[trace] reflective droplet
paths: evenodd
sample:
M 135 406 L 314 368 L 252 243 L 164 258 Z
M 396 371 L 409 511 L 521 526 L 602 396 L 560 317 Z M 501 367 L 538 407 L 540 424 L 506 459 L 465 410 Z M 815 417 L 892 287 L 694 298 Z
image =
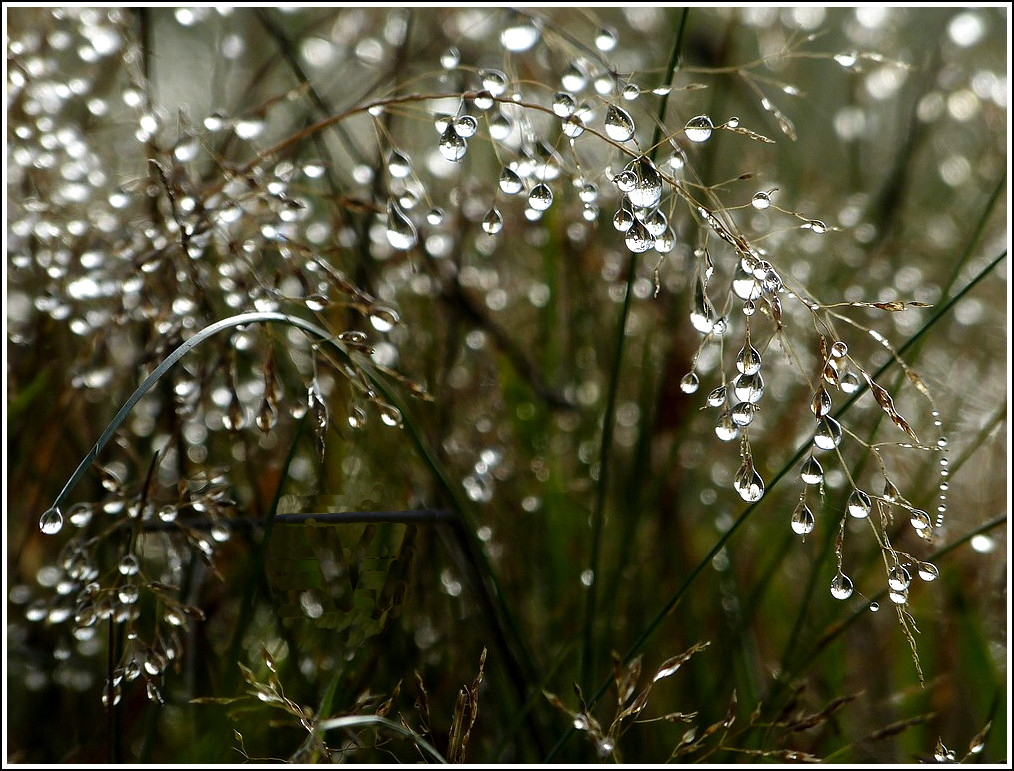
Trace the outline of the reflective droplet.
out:
M 130 553 L 128 553 L 121 558 L 118 564 L 118 570 L 121 575 L 126 576 L 134 576 L 140 571 L 140 564 L 136 556 Z
M 380 404 L 379 409 L 382 422 L 386 425 L 392 427 L 401 427 L 402 423 L 402 415 L 398 408 L 387 404 Z
M 262 400 L 255 416 L 255 423 L 259 430 L 266 433 L 270 431 L 277 423 L 277 409 L 266 396 Z
M 737 357 L 736 364 L 738 370 L 743 374 L 750 375 L 757 373 L 761 367 L 761 354 L 751 345 L 748 344 L 742 348 Z
M 870 603 L 869 608 L 870 612 L 878 612 L 880 608 L 880 604 L 874 601 Z
M 883 495 L 884 500 L 890 503 L 897 502 L 900 498 L 900 493 L 892 481 L 888 479 L 885 481 L 885 485 Z
M 329 299 L 323 295 L 318 293 L 314 293 L 304 297 L 304 303 L 309 310 L 317 312 L 326 310 L 330 303 Z
M 59 507 L 52 507 L 42 514 L 39 521 L 39 526 L 42 533 L 48 535 L 54 535 L 60 532 L 63 526 L 63 515 Z
M 771 204 L 770 194 L 768 192 L 760 191 L 753 196 L 751 203 L 755 209 L 762 210 L 769 208 Z
M 618 41 L 617 34 L 615 30 L 610 27 L 602 27 L 596 32 L 595 39 L 595 45 L 598 50 L 604 52 L 608 52 L 614 49 Z
M 713 330 L 717 314 L 706 292 L 706 287 L 703 276 L 698 275 L 694 285 L 693 303 L 690 315 L 690 320 L 693 327 L 702 334 L 710 334 Z
M 403 178 L 407 177 L 411 174 L 412 166 L 410 158 L 397 149 L 393 149 L 388 156 L 388 170 L 391 176 L 395 178 Z
M 386 235 L 389 242 L 393 248 L 401 250 L 408 250 L 414 247 L 418 241 L 418 235 L 414 224 L 393 200 L 388 202 L 387 225 Z
M 135 584 L 127 584 L 122 586 L 118 590 L 118 597 L 120 601 L 125 604 L 133 604 L 139 599 L 139 587 Z
M 739 435 L 739 428 L 732 419 L 731 415 L 729 411 L 724 411 L 719 417 L 716 423 L 715 432 L 717 437 L 724 442 L 729 442 L 735 440 Z
M 538 183 L 532 190 L 529 195 L 528 202 L 530 207 L 537 211 L 545 211 L 552 205 L 553 199 L 553 194 L 551 189 L 543 183 Z
M 636 219 L 626 233 L 624 241 L 628 249 L 634 253 L 642 253 L 652 248 L 654 243 L 654 239 L 643 224 Z
M 566 118 L 570 116 L 575 112 L 577 105 L 576 101 L 570 93 L 564 92 L 556 92 L 553 97 L 552 108 L 555 114 L 562 118 Z
M 890 590 L 888 595 L 890 600 L 896 604 L 903 605 L 907 603 L 908 593 L 908 589 L 902 590 Z
M 861 382 L 858 376 L 850 370 L 845 372 L 839 379 L 838 385 L 842 392 L 849 394 L 855 393 L 859 389 Z
M 740 263 L 735 270 L 732 285 L 734 293 L 743 300 L 755 300 L 761 297 L 762 293 L 762 287 L 752 274 L 747 272 Z
M 540 30 L 533 18 L 524 14 L 512 12 L 511 18 L 500 32 L 500 41 L 504 48 L 512 52 L 522 52 L 532 48 L 539 39 L 540 35 Z
M 68 521 L 74 526 L 80 528 L 85 527 L 91 521 L 93 513 L 92 507 L 88 504 L 84 503 L 77 503 L 70 507 L 67 514 Z
M 821 220 L 812 220 L 801 226 L 804 228 L 808 228 L 817 234 L 823 234 L 827 232 L 827 226 Z
M 910 574 L 906 568 L 900 565 L 896 565 L 889 571 L 888 580 L 888 585 L 890 589 L 898 591 L 903 591 L 907 589 L 911 583 L 911 578 Z
M 353 404 L 350 409 L 348 420 L 349 426 L 354 429 L 361 429 L 365 427 L 367 422 L 367 416 L 365 410 L 359 405 Z
M 481 90 L 474 96 L 473 103 L 476 108 L 485 111 L 491 109 L 495 102 L 493 96 L 488 90 Z
M 490 235 L 495 235 L 501 231 L 503 227 L 503 219 L 501 213 L 495 208 L 491 208 L 484 217 L 482 223 L 483 230 Z
M 569 139 L 575 139 L 583 134 L 586 130 L 586 126 L 584 116 L 579 114 L 569 116 L 563 120 L 562 125 L 563 132 Z
M 453 127 L 456 133 L 461 137 L 465 139 L 470 138 L 476 134 L 478 128 L 478 124 L 475 118 L 470 115 L 462 115 L 453 122 Z
M 622 98 L 627 101 L 635 101 L 640 95 L 640 89 L 635 83 L 627 83 L 623 88 L 621 94 Z
M 210 529 L 210 534 L 213 540 L 217 543 L 224 543 L 231 539 L 231 530 L 226 522 L 219 520 L 213 523 Z
M 740 427 L 748 426 L 753 420 L 757 409 L 756 405 L 750 402 L 739 402 L 732 408 L 731 415 L 733 422 Z
M 832 407 L 832 401 L 829 393 L 821 386 L 815 394 L 811 401 L 810 407 L 815 416 L 819 418 L 829 414 Z
M 661 199 L 663 190 L 661 177 L 651 160 L 646 157 L 642 156 L 631 163 L 626 170 L 633 172 L 634 176 L 634 183 L 632 188 L 626 192 L 631 204 L 635 207 L 647 209 L 657 206 Z
M 681 378 L 680 385 L 680 390 L 686 394 L 693 394 L 699 389 L 699 379 L 695 372 L 690 371 Z
M 842 430 L 840 424 L 833 418 L 826 416 L 818 421 L 813 440 L 814 445 L 820 449 L 825 450 L 831 450 L 839 446 L 842 440 Z
M 483 88 L 489 91 L 493 96 L 498 97 L 503 95 L 507 88 L 507 77 L 503 72 L 495 69 L 489 69 L 480 71 L 480 77 Z
M 913 510 L 910 514 L 910 523 L 915 530 L 920 531 L 927 531 L 931 525 L 931 520 L 929 516 L 925 511 L 919 510 Z
M 158 515 L 159 520 L 165 523 L 170 523 L 175 521 L 178 515 L 178 509 L 174 506 L 168 504 L 161 507 L 158 511 Z
M 634 122 L 630 115 L 624 109 L 614 105 L 610 105 L 607 110 L 605 121 L 605 133 L 613 140 L 620 143 L 628 141 L 633 137 L 635 130 Z
M 751 375 L 740 374 L 735 377 L 732 382 L 733 389 L 736 396 L 740 401 L 754 403 L 759 402 L 764 392 L 764 381 L 760 371 Z
M 455 130 L 453 125 L 448 125 L 442 134 L 438 146 L 439 152 L 447 161 L 457 162 L 461 161 L 465 155 L 467 150 L 467 143 Z
M 793 513 L 791 519 L 791 525 L 792 529 L 796 534 L 805 536 L 811 533 L 815 526 L 815 519 L 813 513 L 804 501 L 800 501 Z
M 565 68 L 561 78 L 561 83 L 565 90 L 572 93 L 578 92 L 585 88 L 587 81 L 587 76 L 577 64 L 572 62 Z
M 676 247 L 676 238 L 671 228 L 667 228 L 662 234 L 656 238 L 654 246 L 655 250 L 660 254 L 669 254 Z
M 823 471 L 819 462 L 811 455 L 803 464 L 800 471 L 800 478 L 805 484 L 812 485 L 816 485 L 821 483 L 823 479 Z
M 685 127 L 685 135 L 688 140 L 699 143 L 707 141 L 712 134 L 714 127 L 710 118 L 704 114 L 693 118 L 688 121 Z
M 624 232 L 628 231 L 635 221 L 633 211 L 622 204 L 617 210 L 613 217 L 612 222 L 614 229 L 620 232 Z
M 739 469 L 734 480 L 734 487 L 744 501 L 751 502 L 756 502 L 764 495 L 764 484 L 763 480 L 755 469 L 751 460 L 747 459 Z
M 853 592 L 853 584 L 850 578 L 839 571 L 832 580 L 830 588 L 831 594 L 835 599 L 844 600 L 849 598 Z
M 919 562 L 917 566 L 917 573 L 920 579 L 926 582 L 931 582 L 935 580 L 939 577 L 939 570 L 934 564 L 927 562 Z
M 503 112 L 498 111 L 489 122 L 489 130 L 491 138 L 501 142 L 505 141 L 510 137 L 513 130 L 513 123 Z
M 521 192 L 523 188 L 523 183 L 521 177 L 512 169 L 504 167 L 500 175 L 499 182 L 500 189 L 507 195 L 515 195 Z
M 442 67 L 447 70 L 455 69 L 460 62 L 460 52 L 456 47 L 452 46 L 444 50 L 440 57 L 440 62 Z
M 863 491 L 855 488 L 850 495 L 847 504 L 848 513 L 855 518 L 862 519 L 868 517 L 870 513 L 872 504 L 868 495 Z
M 223 417 L 223 424 L 226 429 L 230 431 L 238 431 L 243 427 L 245 415 L 245 412 L 237 393 L 233 391 L 229 405 L 226 412 Z
M 369 317 L 371 325 L 379 332 L 390 332 L 400 321 L 400 317 L 393 309 L 377 306 L 372 311 Z
M 727 397 L 727 390 L 726 386 L 720 386 L 710 391 L 706 399 L 707 406 L 716 407 L 722 406 L 725 402 Z
M 839 359 L 845 357 L 848 352 L 848 348 L 847 344 L 841 341 L 837 341 L 832 344 L 830 352 L 832 356 Z

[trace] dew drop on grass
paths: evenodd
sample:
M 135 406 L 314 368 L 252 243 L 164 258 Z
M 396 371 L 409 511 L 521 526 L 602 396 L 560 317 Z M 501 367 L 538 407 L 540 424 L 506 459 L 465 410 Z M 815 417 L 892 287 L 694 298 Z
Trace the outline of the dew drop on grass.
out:
M 384 333 L 391 331 L 400 321 L 399 315 L 392 309 L 378 306 L 373 309 L 369 318 L 371 324 L 376 331 Z
M 690 315 L 690 321 L 695 330 L 703 334 L 710 334 L 713 330 L 717 315 L 711 302 L 707 295 L 703 277 L 698 277 L 694 290 L 693 305 Z
M 804 223 L 801 227 L 805 229 L 807 228 L 817 234 L 822 235 L 826 233 L 828 228 L 827 228 L 826 224 L 819 220 L 814 219 Z
M 140 563 L 135 555 L 128 553 L 121 558 L 118 564 L 118 570 L 121 575 L 126 576 L 134 576 L 140 571 Z
M 506 141 L 510 136 L 513 130 L 513 123 L 508 117 L 498 110 L 495 116 L 490 120 L 489 127 L 490 137 L 498 141 Z
M 478 124 L 475 118 L 470 115 L 463 115 L 455 120 L 452 125 L 456 133 L 461 137 L 465 139 L 473 137 L 476 133 L 478 129 Z
M 506 92 L 508 80 L 505 74 L 501 71 L 494 69 L 488 69 L 481 72 L 480 77 L 483 88 L 488 91 L 495 97 L 501 96 Z
M 841 341 L 837 341 L 832 344 L 830 352 L 832 356 L 839 359 L 845 357 L 848 352 L 848 348 L 847 344 Z
M 438 146 L 439 152 L 447 161 L 457 162 L 461 161 L 465 156 L 467 149 L 467 143 L 458 133 L 453 125 L 448 125 L 442 134 Z
M 842 441 L 842 430 L 840 424 L 833 418 L 825 416 L 818 421 L 813 440 L 814 445 L 822 450 L 831 450 L 837 447 Z
M 679 385 L 682 392 L 686 394 L 693 394 L 699 389 L 699 379 L 695 372 L 689 372 L 682 377 Z
M 443 68 L 447 70 L 455 69 L 460 62 L 460 52 L 456 47 L 452 46 L 444 50 L 440 57 L 440 63 Z
M 418 235 L 414 224 L 411 220 L 393 200 L 388 202 L 386 237 L 391 246 L 399 250 L 410 250 L 418 243 Z
M 558 92 L 554 94 L 552 105 L 553 112 L 558 116 L 562 118 L 568 118 L 576 111 L 577 104 L 573 96 L 567 92 Z
M 735 440 L 739 435 L 739 428 L 732 419 L 731 413 L 727 410 L 720 415 L 716 423 L 715 430 L 716 435 L 722 442 L 729 442 Z
M 622 90 L 621 95 L 624 100 L 629 101 L 634 101 L 639 97 L 641 92 L 639 87 L 633 83 L 627 83 Z
M 484 217 L 482 223 L 483 230 L 490 235 L 496 235 L 503 229 L 503 219 L 501 213 L 495 207 L 490 209 Z
M 507 195 L 516 195 L 522 191 L 523 187 L 523 183 L 521 177 L 512 169 L 504 167 L 500 175 L 499 184 L 501 191 Z
M 815 519 L 812 512 L 805 502 L 801 500 L 793 512 L 791 519 L 791 525 L 792 529 L 796 534 L 804 536 L 810 534 L 813 530 L 815 526 Z
M 849 394 L 855 393 L 859 389 L 861 382 L 858 375 L 851 371 L 846 371 L 839 379 L 838 385 L 842 392 Z
M 595 39 L 595 45 L 598 50 L 602 52 L 608 52 L 614 49 L 618 41 L 616 31 L 610 27 L 602 27 L 596 32 Z
M 135 584 L 125 584 L 118 589 L 118 597 L 120 601 L 125 604 L 132 604 L 138 601 L 139 595 L 139 587 Z
M 79 503 L 72 506 L 68 511 L 67 517 L 69 522 L 74 526 L 80 528 L 84 527 L 91 521 L 93 513 L 92 507 L 88 504 L 84 503 Z
M 648 231 L 644 224 L 635 218 L 635 220 L 627 231 L 624 239 L 627 247 L 632 253 L 642 253 L 651 249 L 654 244 L 654 239 Z
M 532 190 L 529 195 L 528 202 L 530 207 L 539 212 L 547 210 L 553 204 L 553 194 L 551 189 L 544 183 L 538 183 Z
M 821 483 L 823 479 L 823 470 L 819 462 L 811 454 L 803 464 L 800 471 L 800 478 L 805 484 L 812 485 L 817 485 Z
M 713 123 L 709 117 L 705 115 L 701 115 L 690 119 L 685 126 L 685 134 L 687 139 L 694 142 L 699 143 L 705 142 L 711 137 L 714 127 Z
M 736 396 L 740 401 L 754 403 L 759 402 L 763 395 L 764 391 L 764 382 L 763 377 L 760 372 L 750 375 L 740 374 L 735 377 L 732 382 L 733 389 Z
M 742 465 L 736 475 L 734 481 L 734 487 L 744 501 L 751 502 L 756 502 L 763 496 L 765 487 L 763 480 L 754 467 L 752 461 L 747 460 Z
M 633 119 L 626 110 L 615 105 L 610 105 L 607 110 L 605 120 L 605 132 L 611 139 L 617 142 L 625 142 L 629 140 L 633 137 L 635 130 Z
M 515 13 L 500 33 L 500 42 L 506 50 L 517 53 L 525 51 L 533 47 L 540 37 L 540 30 L 532 18 L 523 14 Z
M 831 594 L 835 599 L 844 600 L 849 598 L 853 592 L 853 584 L 850 578 L 839 571 L 832 580 L 830 587 Z
M 769 208 L 771 204 L 770 194 L 768 192 L 760 191 L 753 196 L 751 203 L 755 209 L 762 210 Z
M 39 526 L 42 533 L 48 535 L 54 535 L 60 532 L 63 526 L 63 515 L 59 507 L 52 507 L 42 514 L 39 521 Z
M 402 423 L 402 414 L 398 408 L 387 404 L 381 404 L 379 408 L 381 419 L 384 424 L 391 427 L 401 427 Z
M 348 418 L 348 423 L 351 428 L 356 429 L 362 429 L 367 424 L 367 416 L 365 410 L 360 406 L 355 404 L 351 406 Z
M 919 510 L 913 510 L 910 514 L 910 523 L 915 530 L 922 532 L 927 531 L 931 525 L 931 521 L 929 516 L 925 511 Z
M 762 294 L 762 288 L 760 284 L 752 274 L 747 272 L 740 263 L 735 270 L 732 285 L 734 293 L 743 300 L 757 300 Z
M 571 115 L 564 119 L 562 123 L 562 131 L 569 139 L 575 139 L 583 134 L 586 129 L 583 115 Z
M 847 504 L 848 513 L 853 517 L 859 519 L 864 519 L 869 516 L 871 509 L 871 500 L 867 494 L 863 491 L 855 488 L 850 495 Z
M 927 562 L 919 562 L 917 568 L 917 574 L 922 581 L 931 582 L 935 580 L 939 577 L 939 570 L 934 564 Z
M 888 596 L 891 601 L 898 605 L 903 605 L 907 603 L 908 597 L 908 589 L 902 590 L 890 590 Z
M 572 61 L 565 69 L 561 77 L 561 84 L 567 91 L 572 93 L 581 91 L 587 85 L 587 75 Z
M 277 409 L 266 396 L 262 400 L 255 416 L 255 423 L 260 431 L 265 433 L 269 432 L 277 423 Z
M 410 158 L 400 151 L 395 149 L 390 152 L 388 159 L 388 170 L 391 176 L 395 178 L 406 178 L 411 174 L 412 166 Z
M 819 418 L 827 415 L 831 412 L 832 404 L 830 394 L 821 386 L 815 394 L 811 402 L 810 407 L 815 416 Z
M 634 175 L 634 183 L 630 190 L 625 190 L 632 205 L 639 208 L 648 209 L 657 206 L 661 199 L 663 190 L 661 177 L 651 160 L 646 157 L 642 156 L 630 164 L 628 168 Z
M 742 348 L 737 357 L 736 364 L 738 370 L 743 374 L 750 375 L 757 373 L 761 367 L 761 355 L 753 346 L 748 344 Z
M 706 399 L 707 406 L 716 407 L 722 406 L 725 402 L 727 397 L 727 389 L 724 385 L 711 390 Z
M 870 612 L 878 612 L 880 608 L 880 604 L 874 601 L 870 603 L 869 608 Z
M 321 294 L 314 293 L 304 297 L 304 302 L 307 308 L 312 311 L 318 312 L 326 310 L 329 304 L 329 301 L 327 297 Z
M 489 91 L 483 89 L 476 94 L 473 100 L 473 103 L 477 109 L 484 111 L 489 110 L 495 103 L 493 96 Z
M 911 577 L 907 569 L 900 565 L 896 565 L 889 571 L 888 580 L 888 585 L 890 589 L 897 591 L 905 591 L 911 583 Z
M 757 409 L 755 404 L 744 401 L 736 404 L 732 409 L 730 414 L 734 423 L 739 426 L 744 427 L 750 425 L 754 418 Z

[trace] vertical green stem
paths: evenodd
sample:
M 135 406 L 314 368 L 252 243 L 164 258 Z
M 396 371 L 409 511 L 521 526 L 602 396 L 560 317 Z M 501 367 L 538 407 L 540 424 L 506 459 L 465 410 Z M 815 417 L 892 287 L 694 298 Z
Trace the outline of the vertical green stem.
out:
M 599 577 L 598 576 L 604 515 L 609 477 L 612 464 L 611 454 L 615 415 L 626 330 L 631 305 L 633 283 L 636 277 L 637 261 L 632 254 L 628 260 L 624 298 L 617 330 L 602 430 L 601 445 L 599 455 L 599 476 L 592 518 L 592 537 L 588 573 L 590 577 L 586 598 L 580 680 L 586 687 L 590 685 L 592 674 L 595 670 L 594 635 Z M 682 41 L 689 9 L 684 9 L 679 20 L 664 82 L 670 83 L 682 57 Z M 660 100 L 658 116 L 652 139 L 650 156 L 654 159 L 662 133 L 668 102 L 668 94 Z

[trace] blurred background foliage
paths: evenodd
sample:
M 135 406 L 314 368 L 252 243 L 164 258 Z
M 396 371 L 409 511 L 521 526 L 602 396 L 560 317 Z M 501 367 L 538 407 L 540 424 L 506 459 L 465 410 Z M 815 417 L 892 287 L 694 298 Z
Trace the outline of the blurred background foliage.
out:
M 445 757 L 480 762 L 819 759 L 841 762 L 913 762 L 953 753 L 995 763 L 1009 757 L 1007 670 L 1007 265 L 1008 9 L 834 8 L 418 9 L 8 8 L 7 15 L 6 481 L 7 761 L 28 762 L 235 762 L 244 757 L 397 762 L 426 758 L 419 737 Z M 767 391 L 748 446 L 768 491 L 749 511 L 731 484 L 742 457 L 714 436 L 716 411 L 704 405 L 742 344 L 743 314 L 722 299 L 730 343 L 704 346 L 689 317 L 702 244 L 710 245 L 718 283 L 728 283 L 735 256 L 674 193 L 665 200 L 675 247 L 633 256 L 610 222 L 620 198 L 612 181 L 629 159 L 602 137 L 606 104 L 622 105 L 636 123 L 636 146 L 648 153 L 659 107 L 665 109 L 658 168 L 711 189 L 727 221 L 759 245 L 784 279 L 821 303 L 916 301 L 936 308 L 838 308 L 860 326 L 838 325 L 851 357 L 872 374 L 892 361 L 869 327 L 903 354 L 933 395 L 931 405 L 894 364 L 879 379 L 923 440 L 947 449 L 910 450 L 868 393 L 847 409 L 841 467 L 827 458 L 822 496 L 808 491 L 817 526 L 804 540 L 789 527 L 800 493 L 797 450 L 808 444 L 818 343 L 808 309 L 783 294 L 785 330 L 804 371 L 774 345 L 764 353 Z M 885 587 L 881 550 L 862 520 L 845 521 L 845 566 L 857 589 L 845 602 L 830 597 L 837 534 L 852 484 L 877 478 L 872 454 L 857 440 L 882 443 L 892 480 L 914 507 L 947 514 L 931 546 L 917 540 L 904 512 L 890 532 L 896 547 L 936 562 L 940 580 L 914 584 L 908 600 L 924 683 Z M 249 325 L 200 345 L 145 397 L 65 505 L 63 531 L 46 537 L 36 523 L 123 401 L 174 347 L 214 321 L 249 310 L 294 314 L 342 337 L 350 361 L 284 324 Z M 276 514 L 431 511 L 429 520 L 312 527 Z M 588 104 L 589 131 L 571 146 L 551 108 L 554 93 L 567 90 Z M 706 643 L 617 724 L 614 676 L 628 706 L 665 660 Z M 498 182 L 512 160 L 528 191 L 543 178 L 555 193 L 551 208 L 535 212 Z M 718 128 L 706 143 L 687 142 L 682 127 L 698 114 L 775 139 L 774 145 Z M 455 164 L 439 152 L 446 114 L 476 117 L 478 132 L 455 123 L 468 152 Z M 389 201 L 414 223 L 410 250 L 390 236 Z M 539 109 L 474 98 L 500 84 Z M 415 734 L 382 723 L 342 724 L 346 715 L 381 715 Z M 679 388 L 691 368 L 702 380 L 696 394 Z M 771 191 L 772 209 L 749 206 L 756 191 Z

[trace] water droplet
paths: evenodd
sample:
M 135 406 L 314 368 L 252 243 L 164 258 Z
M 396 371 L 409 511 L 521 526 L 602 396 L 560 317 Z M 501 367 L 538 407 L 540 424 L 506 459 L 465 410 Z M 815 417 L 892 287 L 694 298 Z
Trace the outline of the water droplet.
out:
M 134 554 L 128 553 L 121 558 L 118 564 L 118 570 L 121 575 L 126 576 L 134 576 L 140 571 L 140 564 L 137 558 Z
M 585 132 L 586 128 L 585 120 L 583 114 L 575 114 L 564 119 L 562 123 L 562 129 L 564 134 L 571 139 L 575 139 L 580 136 Z
M 805 502 L 801 500 L 793 512 L 791 519 L 791 525 L 792 529 L 796 534 L 805 536 L 811 533 L 815 526 L 815 519 L 812 512 Z
M 566 92 L 556 92 L 553 97 L 552 108 L 555 114 L 562 118 L 566 118 L 570 116 L 575 112 L 577 105 L 576 101 L 570 93 Z
M 732 385 L 737 398 L 741 401 L 755 403 L 759 402 L 764 392 L 764 382 L 763 377 L 760 372 L 750 375 L 739 374 L 733 379 Z
M 391 427 L 401 427 L 402 423 L 402 414 L 398 408 L 387 404 L 380 404 L 379 408 L 381 419 L 384 424 Z
M 706 292 L 706 287 L 703 276 L 698 276 L 694 286 L 693 304 L 690 315 L 690 320 L 693 327 L 702 334 L 710 334 L 713 330 L 716 317 L 716 312 Z
M 483 88 L 488 91 L 495 97 L 501 96 L 506 92 L 508 80 L 505 74 L 498 69 L 481 70 L 480 77 Z
M 839 571 L 832 580 L 830 588 L 831 594 L 835 599 L 844 600 L 849 598 L 853 592 L 853 584 L 850 578 Z
M 465 156 L 467 149 L 467 143 L 455 130 L 453 125 L 448 125 L 442 134 L 438 146 L 439 152 L 447 161 L 457 162 L 461 161 Z
M 849 498 L 847 504 L 848 513 L 855 518 L 862 519 L 869 516 L 871 509 L 871 500 L 867 494 L 863 491 L 858 489 L 854 489 Z
M 440 63 L 443 68 L 447 70 L 455 69 L 460 62 L 460 52 L 456 47 L 452 46 L 444 51 L 440 57 Z
M 231 530 L 225 521 L 214 521 L 210 529 L 210 534 L 213 540 L 217 543 L 226 543 L 231 537 Z
M 818 460 L 811 455 L 803 464 L 800 471 L 800 478 L 805 484 L 812 485 L 816 485 L 821 483 L 823 479 L 823 470 Z
M 371 325 L 379 332 L 385 333 L 391 331 L 400 321 L 399 315 L 392 309 L 380 306 L 373 308 L 369 318 Z
M 514 12 L 509 20 L 500 33 L 500 41 L 504 48 L 515 53 L 528 50 L 539 40 L 540 30 L 532 17 Z
M 771 204 L 770 194 L 768 192 L 760 191 L 753 196 L 751 203 L 755 209 L 762 210 L 769 208 Z
M 836 358 L 842 358 L 846 356 L 848 352 L 848 348 L 847 344 L 841 341 L 835 341 L 831 347 L 831 355 Z
M 731 416 L 734 423 L 739 426 L 744 427 L 752 423 L 757 409 L 756 405 L 750 402 L 743 401 L 736 404 L 732 409 Z
M 911 578 L 910 574 L 906 568 L 900 565 L 896 565 L 889 571 L 888 580 L 888 585 L 890 589 L 897 591 L 903 591 L 907 589 L 911 582 Z
M 842 442 L 842 430 L 840 424 L 833 418 L 826 416 L 819 419 L 814 436 L 813 441 L 814 445 L 820 449 L 825 450 L 830 450 L 836 448 Z
M 476 108 L 485 111 L 491 109 L 495 102 L 493 96 L 488 90 L 481 90 L 474 96 L 473 103 Z
M 596 32 L 595 39 L 595 45 L 598 50 L 604 52 L 608 52 L 614 49 L 618 41 L 617 34 L 613 28 L 609 27 L 602 27 Z
M 852 51 L 841 52 L 834 55 L 834 61 L 844 68 L 849 69 L 854 68 L 858 60 L 858 52 Z
M 309 410 L 310 416 L 317 438 L 319 451 L 323 456 L 326 435 L 329 419 L 326 405 L 316 383 L 308 387 L 307 403 Z
M 688 121 L 685 127 L 685 135 L 688 140 L 699 143 L 707 141 L 712 134 L 714 127 L 710 118 L 704 114 L 693 118 Z
M 317 293 L 313 293 L 304 298 L 304 302 L 307 308 L 313 311 L 318 312 L 326 310 L 330 302 L 326 296 Z
M 69 522 L 74 526 L 80 528 L 84 527 L 92 520 L 93 511 L 92 507 L 86 503 L 77 503 L 70 507 L 67 516 Z
M 874 601 L 870 603 L 869 608 L 870 612 L 878 612 L 880 608 L 880 604 Z
M 655 250 L 661 254 L 668 254 L 676 247 L 676 240 L 675 235 L 671 228 L 666 228 L 664 232 L 656 238 L 654 246 Z
M 610 105 L 607 110 L 605 121 L 605 131 L 608 136 L 615 141 L 620 143 L 628 141 L 633 137 L 635 130 L 634 122 L 630 115 L 624 109 L 614 105 Z
M 730 412 L 727 410 L 721 413 L 716 423 L 715 432 L 717 437 L 724 442 L 729 442 L 735 440 L 739 435 L 739 428 L 732 419 Z
M 812 398 L 810 406 L 811 410 L 818 418 L 826 416 L 830 413 L 832 406 L 832 401 L 830 395 L 822 385 Z
M 348 420 L 349 426 L 354 429 L 361 429 L 365 427 L 367 422 L 367 415 L 364 409 L 360 405 L 353 404 L 350 409 Z
M 761 354 L 751 345 L 748 344 L 742 348 L 737 357 L 736 364 L 738 370 L 743 374 L 750 375 L 757 373 L 761 367 Z
M 48 535 L 54 535 L 60 532 L 63 526 L 63 515 L 59 507 L 52 507 L 42 514 L 39 521 L 39 526 L 42 533 Z
M 809 228 L 813 232 L 821 235 L 826 233 L 828 228 L 827 228 L 826 224 L 819 220 L 814 219 L 801 226 L 803 228 Z
M 908 596 L 908 589 L 902 590 L 890 590 L 888 595 L 890 600 L 896 604 L 903 605 L 907 602 Z
M 920 579 L 927 582 L 931 582 L 935 580 L 939 577 L 939 570 L 934 564 L 927 562 L 919 562 L 917 566 L 917 573 Z
M 482 223 L 483 230 L 490 235 L 495 235 L 501 231 L 503 227 L 503 219 L 501 213 L 495 208 L 491 208 L 484 217 Z
M 855 393 L 859 389 L 861 382 L 858 376 L 853 371 L 846 371 L 839 379 L 838 385 L 842 392 L 849 394 Z
M 640 89 L 635 83 L 627 83 L 623 88 L 621 94 L 622 98 L 626 101 L 635 101 L 640 95 Z
M 686 394 L 693 394 L 699 389 L 699 379 L 695 372 L 690 371 L 681 378 L 680 385 L 680 390 Z
M 223 424 L 226 429 L 230 431 L 238 431 L 243 427 L 245 415 L 242 403 L 239 398 L 237 393 L 233 390 L 229 405 L 223 417 Z
M 764 484 L 763 480 L 755 469 L 752 461 L 748 458 L 742 465 L 736 475 L 734 481 L 734 487 L 744 501 L 751 502 L 756 502 L 764 495 Z
M 507 195 L 515 195 L 521 192 L 523 188 L 523 183 L 521 177 L 512 169 L 504 167 L 500 175 L 499 182 L 500 189 Z
M 410 250 L 418 243 L 418 236 L 415 226 L 411 220 L 392 199 L 388 202 L 387 223 L 386 233 L 388 241 L 393 248 L 400 250 Z
M 529 195 L 528 202 L 530 207 L 537 211 L 545 211 L 552 205 L 553 199 L 553 194 L 551 189 L 543 183 L 538 183 L 532 190 Z
M 725 125 L 730 128 L 738 128 L 740 123 L 740 119 L 734 115 L 727 120 Z
M 725 402 L 727 397 L 727 389 L 724 385 L 711 390 L 706 399 L 707 406 L 716 407 L 722 406 Z
M 586 570 L 581 572 L 580 579 L 581 583 L 586 587 L 590 587 L 594 581 L 594 572 L 591 570 Z
M 761 297 L 762 293 L 762 287 L 753 275 L 745 270 L 740 263 L 735 270 L 732 285 L 734 293 L 743 300 L 755 300 Z
M 614 215 L 612 220 L 613 228 L 619 232 L 625 232 L 630 229 L 634 222 L 634 216 L 632 210 L 621 204 Z
M 577 64 L 572 62 L 565 69 L 561 77 L 561 84 L 567 91 L 573 93 L 578 92 L 585 88 L 587 81 L 587 76 Z
M 478 124 L 475 118 L 470 115 L 462 115 L 453 122 L 454 131 L 461 137 L 465 139 L 473 137 L 476 133 L 478 129 Z
M 919 510 L 912 510 L 910 514 L 910 523 L 915 530 L 920 531 L 925 531 L 929 529 L 931 525 L 931 521 L 929 516 L 925 511 Z
M 259 430 L 266 433 L 270 431 L 277 423 L 277 409 L 268 398 L 264 397 L 262 400 L 255 416 L 255 423 Z
M 399 150 L 393 148 L 388 157 L 388 170 L 391 176 L 395 178 L 406 178 L 411 174 L 412 166 L 410 158 Z
M 594 203 L 598 197 L 598 187 L 593 183 L 587 183 L 582 185 L 579 191 L 579 197 L 582 202 L 587 203 Z
M 628 249 L 634 253 L 642 253 L 652 248 L 655 241 L 642 222 L 636 219 L 626 233 L 624 241 Z
M 635 207 L 647 209 L 657 206 L 661 199 L 663 189 L 661 177 L 651 160 L 643 155 L 630 164 L 626 169 L 634 173 L 634 185 L 629 191 L 625 191 L 631 203 Z
M 118 589 L 118 597 L 120 601 L 125 604 L 133 604 L 139 599 L 139 587 L 135 584 L 125 584 Z

